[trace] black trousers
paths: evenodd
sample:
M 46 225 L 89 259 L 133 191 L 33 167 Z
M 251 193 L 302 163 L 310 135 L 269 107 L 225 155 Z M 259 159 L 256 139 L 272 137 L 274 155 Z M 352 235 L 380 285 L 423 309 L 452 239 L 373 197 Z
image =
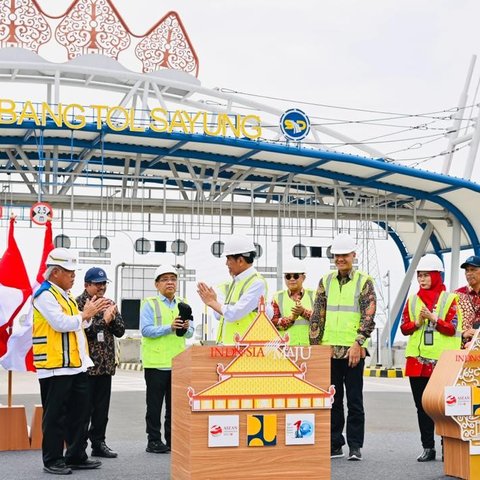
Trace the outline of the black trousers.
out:
M 164 433 L 165 443 L 170 446 L 171 444 L 171 370 L 161 370 L 149 368 L 144 368 L 144 376 L 146 383 L 146 430 L 148 441 L 161 441 L 161 413 L 164 399 L 165 401 L 165 410 Z
M 88 437 L 93 448 L 97 447 L 103 442 L 105 442 L 111 393 L 112 375 L 88 375 L 88 380 L 90 403 L 90 414 L 88 422 L 87 420 Z
M 44 466 L 49 466 L 60 460 L 65 460 L 66 463 L 75 463 L 82 462 L 88 458 L 85 452 L 84 440 L 86 431 L 86 420 L 88 416 L 88 380 L 86 372 L 72 375 L 55 376 L 39 380 L 43 410 L 42 425 L 43 438 L 42 445 L 42 454 Z M 66 442 L 67 448 L 64 456 L 62 451 Z
M 363 403 L 363 382 L 364 360 L 362 358 L 356 367 L 348 367 L 348 359 L 331 359 L 331 382 L 335 387 L 336 391 L 331 412 L 331 449 L 334 450 L 339 448 L 345 444 L 345 439 L 342 433 L 345 425 L 344 404 L 344 395 L 346 391 L 347 405 L 347 425 L 346 430 L 347 442 L 350 448 L 362 448 L 364 443 L 365 421 L 365 417 Z
M 424 410 L 422 404 L 422 396 L 430 377 L 409 377 L 410 384 L 416 407 L 419 427 L 420 428 L 421 440 L 423 448 L 434 448 L 435 444 L 434 439 L 434 423 Z

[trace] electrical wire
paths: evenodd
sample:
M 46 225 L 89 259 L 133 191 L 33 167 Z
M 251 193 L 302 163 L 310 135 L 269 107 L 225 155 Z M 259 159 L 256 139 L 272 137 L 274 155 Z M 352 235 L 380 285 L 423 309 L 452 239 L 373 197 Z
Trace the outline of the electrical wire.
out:
M 225 88 L 218 89 L 223 93 L 230 93 L 247 96 L 287 102 L 298 104 L 315 106 L 342 110 L 389 115 L 394 115 L 398 117 L 427 118 L 437 119 L 440 117 L 433 117 L 433 115 L 450 112 L 452 115 L 463 109 L 458 107 L 419 114 L 401 113 L 397 112 L 366 109 L 357 108 L 353 107 L 349 107 L 312 102 L 303 101 L 278 97 L 257 94 L 253 94 Z M 469 107 L 467 105 L 464 109 Z

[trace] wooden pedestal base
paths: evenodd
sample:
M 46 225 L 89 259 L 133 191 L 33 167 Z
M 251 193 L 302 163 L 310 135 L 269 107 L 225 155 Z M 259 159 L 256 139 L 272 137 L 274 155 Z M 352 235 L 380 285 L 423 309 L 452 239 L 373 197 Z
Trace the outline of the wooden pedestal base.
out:
M 469 443 L 460 439 L 454 438 L 444 437 L 444 473 L 449 476 L 455 477 L 467 480 L 480 480 L 480 456 L 476 455 L 469 455 Z
M 42 431 L 42 420 L 43 410 L 42 405 L 35 405 L 34 412 L 31 425 L 30 435 L 31 449 L 41 449 L 43 436 Z
M 0 451 L 21 450 L 26 450 L 30 449 L 30 440 L 28 434 L 26 415 L 26 411 L 24 406 L 2 406 L 0 408 L 0 424 L 2 427 L 0 430 Z

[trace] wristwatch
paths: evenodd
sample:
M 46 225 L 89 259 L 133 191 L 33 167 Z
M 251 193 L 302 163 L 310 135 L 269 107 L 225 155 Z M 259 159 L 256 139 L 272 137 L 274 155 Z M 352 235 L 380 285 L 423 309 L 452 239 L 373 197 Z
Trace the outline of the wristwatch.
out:
M 361 348 L 365 342 L 366 339 L 364 338 L 357 338 L 356 341 L 359 345 Z

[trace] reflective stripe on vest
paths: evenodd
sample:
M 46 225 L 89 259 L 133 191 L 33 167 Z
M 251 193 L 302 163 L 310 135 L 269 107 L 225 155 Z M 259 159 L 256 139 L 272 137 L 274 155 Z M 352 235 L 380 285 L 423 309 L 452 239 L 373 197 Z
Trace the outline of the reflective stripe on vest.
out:
M 327 312 L 351 312 L 360 313 L 360 305 L 358 299 L 361 293 L 363 287 L 362 282 L 362 275 L 356 275 L 355 274 L 360 272 L 355 272 L 354 277 L 354 279 L 350 280 L 351 282 L 355 282 L 355 289 L 353 306 L 343 305 L 329 305 L 327 301 Z M 333 275 L 331 274 L 328 275 L 327 280 L 325 287 L 325 293 L 328 299 L 329 294 L 333 277 L 338 281 L 337 277 L 338 273 L 334 271 Z M 349 283 L 348 281 L 347 284 L 343 285 L 342 288 Z
M 298 317 L 292 326 L 288 328 L 289 342 L 290 345 L 309 345 L 309 320 L 302 317 Z M 290 297 L 287 290 L 283 290 L 278 292 L 274 295 L 274 299 L 279 307 L 281 317 L 285 317 L 290 315 L 292 309 L 295 305 L 295 303 Z M 304 289 L 302 300 L 304 308 L 311 310 L 313 307 L 315 291 L 311 289 Z
M 372 280 L 367 274 L 358 271 L 354 271 L 353 278 L 346 283 L 340 286 L 337 270 L 326 274 L 323 278 L 323 283 L 327 300 L 325 328 L 321 344 L 326 345 L 347 346 L 351 346 L 358 335 L 358 329 L 360 325 L 361 315 L 359 298 L 367 280 Z M 367 347 L 367 341 L 363 346 Z
M 217 335 L 217 342 L 228 345 L 234 344 L 234 335 L 236 334 L 243 335 L 257 315 L 258 308 L 256 308 L 243 317 L 233 322 L 226 322 L 223 316 L 220 319 L 220 323 Z M 235 305 L 250 286 L 256 279 L 262 280 L 265 286 L 264 298 L 267 296 L 267 287 L 266 280 L 257 271 L 245 279 L 238 282 L 232 282 L 229 289 L 225 300 L 224 305 Z
M 159 337 L 142 337 L 142 361 L 144 368 L 149 368 L 170 369 L 172 365 L 172 359 L 185 349 L 185 337 L 178 337 L 174 331 Z M 158 296 L 144 299 L 143 304 L 148 303 L 152 308 L 154 315 L 154 327 L 172 325 L 174 319 L 179 315 L 178 307 L 178 303 L 183 301 L 180 297 L 175 297 L 176 302 L 173 308 L 168 307 Z
M 33 328 L 32 339 L 33 361 L 36 369 L 79 368 L 82 364 L 76 334 L 75 332 L 59 332 L 53 329 L 45 317 L 34 307 L 33 318 Z M 61 308 L 64 314 L 73 316 L 79 313 L 78 307 L 76 302 L 72 296 L 68 293 L 68 301 L 54 285 L 48 284 L 51 285 L 40 294 L 45 295 L 51 293 Z M 85 337 L 85 345 L 88 350 L 88 344 Z
M 442 352 L 446 350 L 459 349 L 461 345 L 461 328 L 462 320 L 461 309 L 457 307 L 457 322 L 455 326 L 455 335 L 449 336 L 442 334 L 435 328 L 433 330 L 433 345 L 424 345 L 424 333 L 428 322 L 424 322 L 421 328 L 418 328 L 409 338 L 405 353 L 405 357 L 422 357 L 424 358 L 438 360 Z M 445 319 L 450 309 L 452 304 L 458 297 L 455 293 L 449 293 L 441 292 L 434 310 L 439 319 Z M 419 318 L 421 309 L 424 305 L 423 301 L 415 294 L 409 298 L 409 316 L 412 321 Z

